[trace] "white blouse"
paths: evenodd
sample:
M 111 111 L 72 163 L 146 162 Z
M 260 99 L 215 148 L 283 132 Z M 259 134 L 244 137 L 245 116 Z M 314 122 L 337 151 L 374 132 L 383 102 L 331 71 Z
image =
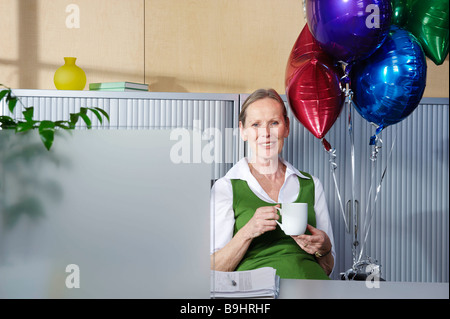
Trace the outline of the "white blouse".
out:
M 233 195 L 231 179 L 240 179 L 246 181 L 251 190 L 262 200 L 271 203 L 287 203 L 294 202 L 298 197 L 300 186 L 297 176 L 308 179 L 310 178 L 302 174 L 289 163 L 280 158 L 281 161 L 286 165 L 285 180 L 283 185 L 279 193 L 279 197 L 277 202 L 270 198 L 257 181 L 250 171 L 247 158 L 243 158 L 227 172 L 225 176 L 217 180 L 213 186 L 211 192 L 211 250 L 211 254 L 222 248 L 232 239 L 235 221 L 233 207 Z M 322 184 L 317 178 L 313 176 L 313 180 L 315 187 L 315 201 L 314 208 L 316 215 L 316 228 L 325 232 L 330 239 L 332 246 L 332 255 L 335 257 L 333 234 L 328 210 Z

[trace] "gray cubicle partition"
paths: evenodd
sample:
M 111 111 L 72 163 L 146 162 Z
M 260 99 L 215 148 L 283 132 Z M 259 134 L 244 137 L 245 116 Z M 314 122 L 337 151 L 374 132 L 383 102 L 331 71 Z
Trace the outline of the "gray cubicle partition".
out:
M 355 199 L 359 202 L 357 216 L 359 245 L 357 249 L 357 256 L 368 233 L 362 259 L 370 257 L 381 265 L 382 278 L 390 281 L 449 282 L 449 150 L 449 100 L 441 98 L 424 98 L 414 112 L 405 120 L 382 131 L 380 136 L 382 143 L 374 162 L 370 159 L 374 149 L 368 144 L 376 129 L 353 110 L 352 115 L 354 135 L 355 179 Z M 285 145 L 283 156 L 294 165 L 319 177 L 324 185 L 333 225 L 337 257 L 336 269 L 340 272 L 350 269 L 353 261 L 352 245 L 354 241 L 352 231 L 347 232 L 330 169 L 329 156 L 320 142 L 297 121 L 289 110 L 292 126 L 291 134 Z M 338 188 L 349 224 L 353 219 L 350 213 L 349 204 L 352 199 L 352 188 L 351 147 L 348 127 L 349 113 L 347 105 L 326 137 L 336 150 L 336 173 Z M 338 278 L 339 273 L 334 273 L 334 277 Z
M 209 202 L 211 171 L 209 163 L 178 163 L 172 159 L 172 150 L 177 141 L 170 140 L 171 130 L 80 130 L 59 136 L 49 153 L 43 146 L 36 132 L 24 135 L 8 131 L 0 131 L 0 298 L 183 298 L 209 298 L 210 281 L 209 248 Z

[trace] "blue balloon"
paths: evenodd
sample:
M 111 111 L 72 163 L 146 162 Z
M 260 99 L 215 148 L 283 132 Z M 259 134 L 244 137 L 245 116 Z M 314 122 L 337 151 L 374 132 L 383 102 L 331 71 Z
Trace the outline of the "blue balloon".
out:
M 356 109 L 361 116 L 369 122 L 378 125 L 377 134 L 386 127 L 398 123 L 412 113 L 419 104 L 425 90 L 427 67 L 425 55 L 417 39 L 409 32 L 396 26 L 392 25 L 386 39 L 381 47 L 365 60 L 356 61 L 351 72 L 351 88 L 353 92 L 353 101 Z

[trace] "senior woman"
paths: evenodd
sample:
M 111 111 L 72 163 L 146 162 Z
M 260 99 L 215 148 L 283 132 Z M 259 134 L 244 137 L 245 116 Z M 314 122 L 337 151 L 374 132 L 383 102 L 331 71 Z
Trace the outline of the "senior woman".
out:
M 244 103 L 239 118 L 240 137 L 249 144 L 252 153 L 248 158 L 244 158 L 231 168 L 224 177 L 216 181 L 211 192 L 211 209 L 213 225 L 212 237 L 211 264 L 212 269 L 223 271 L 237 271 L 255 269 L 263 267 L 274 267 L 281 278 L 314 279 L 328 279 L 334 265 L 333 235 L 328 210 L 321 183 L 318 179 L 304 172 L 299 171 L 280 157 L 285 138 L 289 135 L 290 125 L 285 106 L 281 98 L 274 89 L 260 89 L 251 94 Z M 279 219 L 276 207 L 289 202 L 301 202 L 308 203 L 308 224 L 306 234 L 298 236 L 286 236 L 275 221 Z

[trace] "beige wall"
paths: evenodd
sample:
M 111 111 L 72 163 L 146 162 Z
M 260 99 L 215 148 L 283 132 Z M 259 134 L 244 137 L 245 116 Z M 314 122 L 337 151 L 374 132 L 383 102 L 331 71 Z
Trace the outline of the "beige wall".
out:
M 148 0 L 146 4 L 146 73 L 149 83 L 155 83 L 156 88 L 175 90 L 221 92 L 250 92 L 260 87 L 274 87 L 283 91 L 285 65 L 291 49 L 304 23 L 301 1 L 297 0 L 208 0 L 187 1 L 173 0 Z
M 53 74 L 63 62 L 63 56 L 76 56 L 78 65 L 86 71 L 88 82 L 129 80 L 149 83 L 152 91 L 237 93 L 248 93 L 260 87 L 273 87 L 284 94 L 284 74 L 286 62 L 292 46 L 305 23 L 301 0 L 94 0 L 1 0 L 0 7 L 2 14 L 0 21 L 0 82 L 16 88 L 54 89 Z M 449 97 L 449 62 L 448 57 L 443 66 L 436 66 L 428 59 L 427 97 Z M 66 6 L 76 4 L 80 10 L 80 28 L 69 29 L 66 25 Z
M 77 64 L 85 70 L 88 82 L 129 80 L 144 82 L 144 46 L 143 31 L 144 17 L 142 0 L 7 0 L 1 0 L 0 7 L 2 14 L 0 21 L 0 76 L 0 82 L 14 88 L 55 89 L 53 82 L 53 76 L 56 69 L 64 63 L 63 56 L 77 56 Z M 66 7 L 71 4 L 76 4 L 80 10 L 80 28 L 67 28 L 66 19 L 72 12 L 66 13 Z

